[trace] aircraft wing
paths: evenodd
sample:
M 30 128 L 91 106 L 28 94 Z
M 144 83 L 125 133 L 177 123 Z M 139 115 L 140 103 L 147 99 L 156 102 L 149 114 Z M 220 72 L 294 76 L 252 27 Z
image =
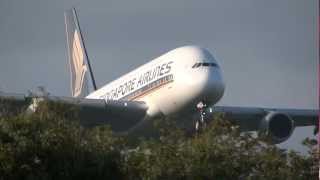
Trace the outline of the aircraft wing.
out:
M 267 108 L 245 107 L 235 107 L 229 106 L 231 107 L 221 106 L 215 106 L 213 110 L 215 112 L 220 112 L 225 114 L 226 118 L 232 120 L 238 124 L 241 130 L 246 131 L 254 131 L 258 130 L 267 123 L 273 120 L 280 122 L 287 117 L 293 122 L 294 127 L 303 126 L 313 126 L 317 125 L 318 117 L 318 111 L 316 110 L 289 109 L 281 109 Z M 282 118 L 276 118 L 277 115 L 283 115 Z
M 136 125 L 138 123 L 144 118 L 146 114 L 147 106 L 144 102 L 138 101 L 118 101 L 114 100 L 106 101 L 103 99 L 93 99 L 79 98 L 69 97 L 47 96 L 38 96 L 19 94 L 8 93 L 4 93 L 0 92 L 0 100 L 7 103 L 0 103 L 1 109 L 0 107 L 1 112 L 5 110 L 5 105 L 9 105 L 11 107 L 10 111 L 12 111 L 12 106 L 16 109 L 31 110 L 36 106 L 36 102 L 44 99 L 50 102 L 56 102 L 68 104 L 73 105 L 79 107 L 79 112 L 80 122 L 82 125 L 87 127 L 104 124 L 109 124 L 114 131 L 125 131 Z

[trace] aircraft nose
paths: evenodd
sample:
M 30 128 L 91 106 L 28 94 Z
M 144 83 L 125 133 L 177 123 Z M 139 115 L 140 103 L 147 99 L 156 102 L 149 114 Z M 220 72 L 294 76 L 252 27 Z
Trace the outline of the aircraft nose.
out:
M 224 93 L 225 88 L 225 84 L 222 77 L 220 69 L 217 67 L 212 67 L 208 68 L 204 68 L 200 69 L 195 73 L 187 75 L 186 75 L 191 80 L 185 83 L 190 84 L 189 88 L 193 94 L 190 96 L 195 97 L 196 97 L 195 101 L 197 102 L 202 101 L 206 101 L 207 104 L 214 104 L 218 102 L 222 97 Z
M 206 84 L 204 91 L 205 91 L 204 96 L 206 97 L 203 97 L 212 103 L 215 103 L 219 101 L 222 97 L 224 93 L 225 88 L 225 84 L 223 80 L 221 70 L 218 68 L 211 68 L 213 69 L 209 69 L 207 73 Z

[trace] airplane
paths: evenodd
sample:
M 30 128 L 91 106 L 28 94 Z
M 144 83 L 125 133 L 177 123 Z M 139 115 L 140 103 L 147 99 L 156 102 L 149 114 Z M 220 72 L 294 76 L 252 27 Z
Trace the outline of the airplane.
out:
M 38 102 L 44 99 L 56 102 L 61 102 L 78 106 L 80 113 L 80 121 L 83 126 L 94 126 L 104 124 L 109 124 L 115 132 L 124 133 L 142 133 L 148 131 L 154 119 L 161 117 L 176 117 L 179 124 L 192 129 L 198 129 L 201 122 L 192 120 L 194 116 L 200 114 L 203 122 L 203 114 L 220 112 L 225 114 L 228 119 L 234 119 L 242 131 L 266 131 L 274 143 L 280 143 L 285 141 L 291 136 L 296 126 L 317 126 L 318 110 L 296 109 L 284 109 L 253 107 L 232 107 L 214 105 L 223 97 L 225 86 L 221 68 L 214 56 L 206 49 L 196 46 L 185 46 L 174 49 L 118 78 L 98 89 L 96 85 L 92 68 L 88 56 L 75 8 L 65 11 L 65 19 L 68 53 L 71 81 L 71 97 L 46 96 L 17 94 L 0 92 L 0 99 L 9 99 L 21 104 L 28 104 L 28 109 L 34 111 L 37 107 Z

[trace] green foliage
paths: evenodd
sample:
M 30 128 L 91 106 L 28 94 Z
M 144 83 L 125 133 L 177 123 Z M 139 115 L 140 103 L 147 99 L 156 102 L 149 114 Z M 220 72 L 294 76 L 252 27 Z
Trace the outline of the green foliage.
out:
M 89 129 L 80 127 L 76 107 L 59 103 L 51 103 L 42 101 L 36 113 L 30 114 L 16 112 L 3 114 L 0 119 L 0 179 L 315 179 L 318 175 L 310 173 L 311 167 L 315 158 L 312 154 L 317 144 L 314 140 L 306 139 L 304 143 L 310 150 L 308 155 L 302 155 L 293 151 L 287 152 L 263 141 L 250 133 L 240 133 L 238 128 L 224 118 L 222 114 L 215 115 L 212 122 L 207 125 L 206 129 L 202 132 L 191 136 L 175 125 L 175 121 L 168 119 L 161 119 L 157 121 L 160 136 L 155 138 L 141 139 L 132 148 L 132 143 L 127 142 L 129 138 L 114 135 L 109 126 L 101 126 Z M 14 112 L 6 111 L 1 112 Z
M 78 122 L 74 119 L 76 116 L 76 108 L 64 104 L 43 102 L 38 108 L 37 113 L 29 114 L 20 114 L 14 117 L 1 117 L 0 122 L 0 179 L 74 179 L 78 178 L 85 179 L 97 179 L 101 177 L 116 177 L 120 174 L 118 166 L 120 159 L 119 146 L 121 139 L 113 136 L 109 127 L 98 127 L 93 129 L 87 130 L 80 127 Z
M 278 148 L 274 145 L 265 142 L 250 133 L 240 133 L 238 127 L 234 126 L 221 115 L 216 115 L 214 119 L 202 133 L 198 134 L 193 137 L 189 138 L 180 130 L 170 123 L 164 122 L 164 127 L 160 129 L 160 136 L 159 140 L 155 140 L 143 141 L 134 152 L 128 153 L 127 158 L 124 164 L 126 174 L 132 179 L 315 179 L 317 174 L 311 174 L 310 171 L 312 164 L 312 156 L 304 156 L 294 152 L 287 152 Z M 310 148 L 315 146 L 314 141 Z

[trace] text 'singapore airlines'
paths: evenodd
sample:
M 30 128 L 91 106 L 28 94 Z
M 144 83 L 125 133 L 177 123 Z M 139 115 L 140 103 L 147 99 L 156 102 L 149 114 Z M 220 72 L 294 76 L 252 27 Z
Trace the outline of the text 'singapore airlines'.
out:
M 107 100 L 132 100 L 146 93 L 163 85 L 173 81 L 173 76 L 174 75 L 170 74 L 171 70 L 171 65 L 173 64 L 173 60 L 163 64 L 155 67 L 141 74 L 136 77 L 134 77 L 128 81 L 109 91 L 104 95 L 100 97 Z

